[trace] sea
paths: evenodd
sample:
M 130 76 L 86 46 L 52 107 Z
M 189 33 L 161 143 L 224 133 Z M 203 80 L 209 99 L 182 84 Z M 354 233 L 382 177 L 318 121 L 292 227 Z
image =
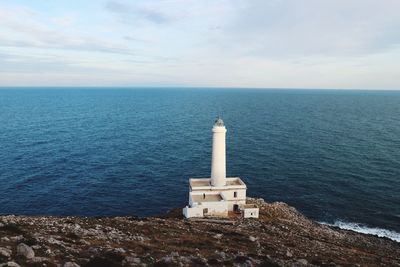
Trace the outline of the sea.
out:
M 162 214 L 175 207 L 184 207 L 188 202 L 188 179 L 192 177 L 210 177 L 212 127 L 216 116 L 222 117 L 227 128 L 227 175 L 241 177 L 248 185 L 248 196 L 263 198 L 267 202 L 281 201 L 288 203 L 314 221 L 356 231 L 388 237 L 400 243 L 400 91 L 281 89 L 179 88 L 0 88 L 0 214 L 35 215 L 119 216 L 127 215 L 140 217 Z

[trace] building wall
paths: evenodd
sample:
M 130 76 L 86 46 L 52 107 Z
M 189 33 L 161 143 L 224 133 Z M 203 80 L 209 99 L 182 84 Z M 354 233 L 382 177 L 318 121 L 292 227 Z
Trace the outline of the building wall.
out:
M 246 201 L 244 200 L 231 200 L 233 201 L 228 201 L 228 209 L 229 211 L 233 211 L 234 209 L 234 205 L 239 205 L 240 209 L 245 203 L 246 205 Z
M 193 191 L 189 193 L 189 206 L 191 207 L 197 205 L 201 203 L 206 203 L 206 201 L 199 201 L 197 202 L 193 200 L 194 195 L 195 196 L 199 196 L 201 200 L 202 199 L 204 194 L 206 195 L 206 197 L 213 195 L 219 195 L 221 194 L 217 191 L 209 191 L 205 190 L 207 191 Z M 216 200 L 215 202 L 217 202 Z
M 200 206 L 194 207 L 190 207 L 186 206 L 183 210 L 183 214 L 186 218 L 197 217 L 203 217 L 203 210 Z
M 224 201 L 219 201 L 217 202 L 211 202 L 193 203 L 192 207 L 187 206 L 183 209 L 183 213 L 186 218 L 195 217 L 213 216 L 222 217 L 226 217 L 228 214 L 228 203 Z M 204 209 L 208 210 L 207 214 L 204 214 Z
M 224 200 L 231 201 L 235 201 L 246 200 L 246 189 L 233 189 L 229 190 L 221 191 L 221 194 Z M 236 198 L 234 193 L 234 192 L 236 192 Z
M 212 216 L 221 216 L 226 217 L 228 214 L 228 203 L 224 201 L 220 201 L 218 202 L 204 202 L 200 205 L 203 209 L 203 211 L 206 207 L 208 209 L 208 213 L 205 215 Z
M 222 191 L 221 194 L 224 200 L 228 202 L 228 209 L 229 211 L 233 211 L 234 209 L 234 205 L 239 205 L 239 207 L 242 205 L 246 204 L 246 189 L 232 189 L 234 190 L 230 190 Z M 236 192 L 236 198 L 234 193 L 234 192 Z
M 244 218 L 258 218 L 259 216 L 259 208 L 245 208 L 243 214 Z
M 192 197 L 192 193 L 190 191 L 189 196 L 189 207 L 193 207 L 195 203 L 193 203 L 192 199 L 191 195 Z
M 246 204 L 246 189 L 227 189 L 223 191 L 193 191 L 189 193 L 189 206 L 191 207 L 199 205 L 203 205 L 205 208 L 209 208 L 210 212 L 217 214 L 219 214 L 215 216 L 221 216 L 222 213 L 227 215 L 227 211 L 234 211 L 234 205 L 236 204 L 240 206 Z M 218 193 L 220 194 L 223 200 L 224 201 L 212 202 L 193 202 L 192 197 L 194 195 L 202 196 L 204 194 L 208 195 L 209 194 L 215 194 Z M 226 207 L 226 211 L 224 211 L 218 206 L 220 205 Z M 221 203 L 221 202 L 225 204 L 214 204 L 217 203 Z M 234 193 L 234 192 L 236 192 L 236 198 Z
M 246 202 L 246 188 L 244 184 L 244 188 L 237 188 L 236 186 L 233 188 L 229 188 L 232 186 L 226 186 L 222 189 L 214 187 L 210 187 L 210 189 L 202 190 L 191 191 L 189 194 L 189 208 L 193 208 L 196 207 L 196 209 L 187 211 L 188 216 L 184 215 L 187 217 L 203 217 L 203 211 L 206 207 L 209 210 L 207 215 L 212 216 L 228 216 L 228 211 L 234 211 L 234 205 L 239 205 L 240 208 L 243 209 Z M 213 195 L 220 194 L 223 200 L 215 201 L 194 202 L 192 196 L 203 196 L 203 194 L 209 195 Z M 256 215 L 251 215 L 251 211 L 248 216 L 254 216 Z M 257 212 L 257 218 L 258 216 L 258 210 Z

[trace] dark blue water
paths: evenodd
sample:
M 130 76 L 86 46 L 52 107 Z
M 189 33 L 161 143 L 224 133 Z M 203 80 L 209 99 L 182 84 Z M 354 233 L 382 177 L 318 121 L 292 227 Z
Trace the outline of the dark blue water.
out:
M 188 198 L 188 177 L 208 177 L 210 173 L 211 129 L 215 116 L 221 115 L 227 127 L 227 171 L 229 175 L 242 177 L 248 186 L 248 195 L 262 197 L 268 201 L 284 201 L 295 207 L 314 220 L 333 223 L 338 220 L 365 224 L 370 227 L 376 227 L 400 231 L 400 92 L 311 90 L 138 89 L 131 90 L 116 89 L 41 89 L 0 89 L 0 214 L 99 215 L 149 215 L 163 213 L 171 208 L 185 206 Z

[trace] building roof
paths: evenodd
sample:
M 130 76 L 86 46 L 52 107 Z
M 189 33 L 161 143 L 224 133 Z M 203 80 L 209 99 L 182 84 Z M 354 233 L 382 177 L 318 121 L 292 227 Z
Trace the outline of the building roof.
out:
M 258 208 L 259 207 L 255 204 L 247 204 L 243 205 L 243 208 L 246 209 L 254 208 Z
M 226 184 L 227 186 L 240 185 L 244 185 L 244 183 L 239 177 L 235 178 L 237 177 L 233 178 L 227 178 L 226 180 Z
M 210 186 L 211 184 L 211 179 L 209 178 L 200 178 L 196 179 L 192 178 L 188 181 L 190 182 L 190 186 L 193 187 L 197 187 Z
M 224 189 L 233 189 L 237 188 L 246 189 L 246 184 L 238 177 L 228 177 L 230 178 L 226 178 L 226 184 L 225 186 L 217 187 L 212 187 L 211 184 L 211 178 L 190 178 L 189 180 L 190 186 L 192 190 L 203 190 L 207 189 L 208 190 L 213 188 Z

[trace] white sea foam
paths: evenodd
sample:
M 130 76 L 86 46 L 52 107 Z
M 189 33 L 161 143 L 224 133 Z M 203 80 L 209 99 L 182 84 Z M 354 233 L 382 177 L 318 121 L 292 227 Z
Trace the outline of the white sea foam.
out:
M 336 227 L 347 230 L 351 230 L 357 232 L 366 234 L 375 235 L 379 237 L 386 237 L 397 242 L 400 242 L 400 233 L 393 231 L 385 229 L 379 228 L 374 228 L 366 226 L 362 224 L 356 223 L 339 221 L 339 220 L 332 223 L 334 224 L 323 222 L 319 222 L 319 223 Z

